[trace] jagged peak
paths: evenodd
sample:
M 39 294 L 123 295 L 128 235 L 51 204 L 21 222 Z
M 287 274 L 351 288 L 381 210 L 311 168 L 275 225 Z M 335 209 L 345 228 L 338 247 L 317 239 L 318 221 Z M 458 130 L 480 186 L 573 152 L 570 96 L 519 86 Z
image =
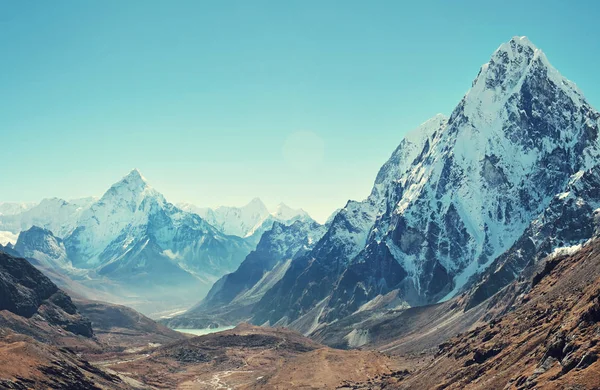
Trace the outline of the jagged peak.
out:
M 140 182 L 147 183 L 146 179 L 145 178 L 137 168 L 133 168 L 123 179 L 131 182 Z
M 513 36 L 510 41 L 502 44 L 497 50 L 509 50 L 507 49 L 515 50 L 516 47 L 526 47 L 531 49 L 534 51 L 539 50 L 529 39 L 527 36 Z
M 120 180 L 112 185 L 106 193 L 102 197 L 100 201 L 105 203 L 108 199 L 119 198 L 126 200 L 132 200 L 137 203 L 147 196 L 151 196 L 159 198 L 164 202 L 164 197 L 150 186 L 138 169 L 134 169 Z
M 300 211 L 295 209 L 294 209 L 282 202 L 280 202 L 276 207 L 274 212 L 277 213 L 282 213 Z
M 551 65 L 543 51 L 536 47 L 526 36 L 515 36 L 509 41 L 500 45 L 492 55 L 489 61 L 482 66 L 470 89 L 459 106 L 455 110 L 451 116 L 451 122 L 458 114 L 463 113 L 470 119 L 480 120 L 488 125 L 498 119 L 498 112 L 512 95 L 519 92 L 525 80 L 529 77 L 546 77 L 559 88 L 577 104 L 582 104 L 584 99 L 582 94 L 575 84 L 564 77 Z
M 132 169 L 129 173 L 111 187 L 126 187 L 133 190 L 134 189 L 139 188 L 143 189 L 149 187 L 149 186 L 145 178 L 143 177 L 138 169 Z

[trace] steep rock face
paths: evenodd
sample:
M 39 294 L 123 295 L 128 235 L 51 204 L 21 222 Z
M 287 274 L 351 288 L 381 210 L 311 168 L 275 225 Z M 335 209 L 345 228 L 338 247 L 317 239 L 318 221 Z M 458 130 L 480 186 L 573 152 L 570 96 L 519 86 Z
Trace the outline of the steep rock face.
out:
M 419 139 L 408 149 L 404 141 L 379 173 L 372 194 L 365 202 L 351 203 L 335 218 L 329 231 L 309 255 L 293 263 L 283 279 L 259 303 L 254 323 L 289 323 L 309 314 L 314 317 L 314 324 L 328 322 L 352 313 L 369 300 L 397 288 L 409 305 L 422 305 L 450 297 L 460 291 L 471 276 L 484 270 L 515 243 L 527 228 L 550 204 L 555 195 L 564 191 L 572 175 L 579 171 L 590 169 L 597 163 L 600 152 L 598 134 L 600 114 L 589 105 L 575 85 L 561 76 L 549 63 L 543 53 L 524 37 L 516 37 L 498 48 L 488 63 L 483 65 L 471 88 L 447 120 L 431 131 L 420 130 L 406 139 Z M 343 228 L 345 244 L 328 243 L 344 223 L 344 216 L 356 206 L 368 217 L 363 220 L 362 229 L 354 229 L 351 223 Z M 323 248 L 334 254 L 329 258 Z
M 213 307 L 230 302 L 244 293 L 250 292 L 263 277 L 281 263 L 289 262 L 301 250 L 305 251 L 313 246 L 315 242 L 319 240 L 324 233 L 324 227 L 315 222 L 307 223 L 297 221 L 288 226 L 281 223 L 275 222 L 272 229 L 266 232 L 262 237 L 255 251 L 249 254 L 236 271 L 223 277 L 221 282 L 217 283 L 217 288 L 213 288 L 204 301 L 207 306 Z
M 510 249 L 496 259 L 488 269 L 479 277 L 472 280 L 472 287 L 468 294 L 469 300 L 466 309 L 470 309 L 491 296 L 516 279 L 524 268 L 535 263 L 552 253 L 561 254 L 576 250 L 591 237 L 600 234 L 600 166 L 596 166 L 591 169 L 574 174 L 564 192 L 555 195 L 549 206 L 539 217 L 535 219 Z
M 410 304 L 424 304 L 452 295 L 464 285 L 467 277 L 484 268 L 513 244 L 533 219 L 547 207 L 553 196 L 563 190 L 571 175 L 580 170 L 589 168 L 598 157 L 598 113 L 589 106 L 575 86 L 551 67 L 544 54 L 523 36 L 502 45 L 482 68 L 471 89 L 453 112 L 446 128 L 434 137 L 429 149 L 415 160 L 412 169 L 399 179 L 397 193 L 403 193 L 397 202 L 393 199 L 394 210 L 389 221 L 382 219 L 375 228 L 379 234 L 373 234 L 368 245 L 379 245 L 382 241 L 408 274 L 413 292 L 407 295 Z
M 287 225 L 289 225 L 297 221 L 301 221 L 307 223 L 311 223 L 315 222 L 308 213 L 301 209 L 293 209 L 282 203 L 277 206 L 274 212 L 272 212 L 260 221 L 248 231 L 245 237 L 246 241 L 253 245 L 257 245 L 263 234 L 271 229 L 275 223 L 281 223 Z
M 88 337 L 92 337 L 93 333 L 90 322 L 79 314 L 71 299 L 44 275 L 24 259 L 14 257 L 4 252 L 0 252 L 0 310 L 6 310 L 20 317 L 29 318 L 39 316 L 52 325 L 60 327 L 70 332 Z M 19 330 L 20 321 L 12 321 L 12 317 L 2 317 L 0 321 L 2 326 Z
M 60 270 L 67 270 L 73 268 L 68 258 L 65 247 L 62 239 L 54 236 L 49 230 L 34 226 L 27 230 L 21 232 L 14 248 L 18 253 L 34 262 L 38 262 L 42 266 Z

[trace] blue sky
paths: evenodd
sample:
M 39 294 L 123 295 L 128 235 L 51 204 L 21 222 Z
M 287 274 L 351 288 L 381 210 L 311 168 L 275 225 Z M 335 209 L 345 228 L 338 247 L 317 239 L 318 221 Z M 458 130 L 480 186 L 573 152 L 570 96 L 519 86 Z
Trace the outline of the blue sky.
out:
M 137 167 L 170 201 L 191 201 L 201 206 L 242 205 L 257 195 L 272 206 L 281 201 L 305 209 L 321 220 L 348 200 L 367 197 L 377 171 L 406 133 L 438 112 L 449 114 L 493 51 L 514 35 L 527 35 L 565 76 L 577 83 L 593 106 L 600 107 L 600 29 L 597 22 L 600 2 L 532 1 L 483 2 L 479 1 L 148 1 L 135 0 L 41 1 L 0 1 L 0 134 L 2 153 L 0 201 L 34 201 L 53 196 L 68 198 L 100 194 L 132 168 Z

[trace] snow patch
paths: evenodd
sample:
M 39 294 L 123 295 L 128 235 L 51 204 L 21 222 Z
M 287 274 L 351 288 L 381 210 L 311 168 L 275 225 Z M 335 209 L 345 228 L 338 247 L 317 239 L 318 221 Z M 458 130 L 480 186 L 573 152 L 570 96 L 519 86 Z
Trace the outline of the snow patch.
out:
M 369 331 L 360 329 L 354 329 L 343 338 L 347 341 L 349 348 L 356 348 L 364 345 L 369 342 Z
M 0 245 L 1 245 L 5 246 L 10 243 L 14 245 L 17 241 L 18 238 L 18 234 L 15 234 L 9 231 L 0 231 Z

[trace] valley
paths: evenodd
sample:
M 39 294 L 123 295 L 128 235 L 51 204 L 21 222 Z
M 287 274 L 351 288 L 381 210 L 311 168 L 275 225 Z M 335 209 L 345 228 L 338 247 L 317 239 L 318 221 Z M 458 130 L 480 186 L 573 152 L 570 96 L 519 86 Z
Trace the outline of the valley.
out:
M 98 197 L 69 200 L 54 198 L 35 203 L 0 203 L 0 360 L 0 388 L 27 389 L 599 389 L 600 380 L 600 114 L 588 102 L 579 88 L 551 65 L 546 55 L 525 36 L 515 36 L 492 53 L 450 115 L 437 114 L 406 135 L 377 173 L 369 196 L 361 201 L 349 200 L 321 225 L 305 211 L 281 204 L 271 210 L 257 197 L 242 207 L 199 207 L 189 203 L 172 204 L 135 168 Z

